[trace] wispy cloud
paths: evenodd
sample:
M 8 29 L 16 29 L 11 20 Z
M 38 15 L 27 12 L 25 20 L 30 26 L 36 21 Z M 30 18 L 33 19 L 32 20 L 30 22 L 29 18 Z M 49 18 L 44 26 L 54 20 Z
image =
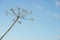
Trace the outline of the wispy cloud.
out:
M 37 5 L 36 8 L 40 10 L 43 10 L 43 7 L 41 5 Z
M 56 0 L 56 6 L 60 6 L 60 0 Z
M 58 40 L 60 40 L 60 35 L 57 36 Z
M 54 13 L 52 14 L 50 14 L 50 16 L 56 18 L 60 18 L 60 14 Z
M 32 6 L 41 11 L 42 9 L 43 11 L 43 6 L 36 1 L 38 0 L 34 0 Z

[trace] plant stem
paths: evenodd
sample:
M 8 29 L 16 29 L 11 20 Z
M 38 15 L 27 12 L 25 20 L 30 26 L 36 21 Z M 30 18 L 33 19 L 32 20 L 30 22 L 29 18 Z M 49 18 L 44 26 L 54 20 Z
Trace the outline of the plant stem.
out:
M 16 20 L 14 22 L 10 27 L 2 36 L 0 39 L 1 40 L 2 40 L 5 35 L 10 31 L 19 18 L 19 16 L 17 16 Z

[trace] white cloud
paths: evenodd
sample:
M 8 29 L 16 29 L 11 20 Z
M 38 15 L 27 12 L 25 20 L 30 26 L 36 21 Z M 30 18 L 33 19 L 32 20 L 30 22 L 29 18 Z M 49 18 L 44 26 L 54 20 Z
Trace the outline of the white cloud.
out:
M 59 35 L 56 37 L 60 40 L 60 35 Z
M 60 14 L 55 13 L 50 15 L 53 17 L 56 18 L 60 18 Z
M 60 0 L 56 0 L 56 6 L 60 6 Z
M 42 10 L 43 10 L 43 7 L 39 5 L 37 5 L 37 9 Z
M 53 15 L 51 16 L 58 17 L 58 15 L 56 14 L 51 14 Z
M 41 11 L 42 9 L 43 11 L 43 6 L 36 1 L 38 0 L 34 0 L 32 6 L 37 9 Z

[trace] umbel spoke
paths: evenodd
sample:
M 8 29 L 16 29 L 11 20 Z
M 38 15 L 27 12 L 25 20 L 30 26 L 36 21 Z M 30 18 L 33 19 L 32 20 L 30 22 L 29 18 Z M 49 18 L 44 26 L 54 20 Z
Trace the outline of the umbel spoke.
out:
M 19 22 L 21 25 L 21 21 L 20 23 L 19 19 L 29 20 L 33 20 L 33 18 L 29 19 L 26 19 L 26 17 L 28 13 L 29 12 L 25 9 L 21 10 L 18 6 L 17 8 L 18 12 L 16 13 L 15 9 L 11 8 L 10 11 L 12 12 L 11 16 L 12 15 L 16 17 L 16 19 L 12 21 L 15 21 L 13 23 L 7 30 L 0 38 L 0 40 L 2 40 L 8 32 L 12 29 L 16 22 Z M 7 16 L 9 14 L 7 10 L 6 13 Z M 30 13 L 32 13 L 31 11 Z M 23 12 L 20 12 L 21 11 Z M 23 15 L 22 16 L 22 14 L 23 14 Z

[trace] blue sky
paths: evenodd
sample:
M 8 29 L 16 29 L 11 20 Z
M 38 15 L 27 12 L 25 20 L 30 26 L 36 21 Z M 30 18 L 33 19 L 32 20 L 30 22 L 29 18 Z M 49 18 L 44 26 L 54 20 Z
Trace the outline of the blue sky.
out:
M 0 38 L 3 34 L 9 27 L 13 22 L 12 20 L 16 18 L 15 17 L 11 15 L 5 16 L 5 12 L 6 10 L 10 12 L 8 13 L 11 13 L 10 9 L 12 6 L 15 10 L 17 6 L 21 6 L 19 7 L 24 8 L 28 10 L 32 11 L 32 14 L 29 16 L 34 18 L 34 21 L 32 21 L 22 20 L 22 24 L 16 23 L 9 33 L 1 40 L 58 40 L 60 35 L 60 1 L 58 0 L 1 0 L 0 5 Z

